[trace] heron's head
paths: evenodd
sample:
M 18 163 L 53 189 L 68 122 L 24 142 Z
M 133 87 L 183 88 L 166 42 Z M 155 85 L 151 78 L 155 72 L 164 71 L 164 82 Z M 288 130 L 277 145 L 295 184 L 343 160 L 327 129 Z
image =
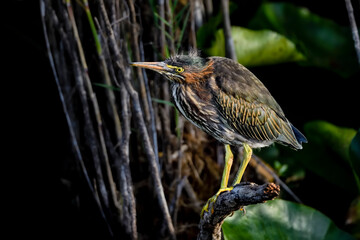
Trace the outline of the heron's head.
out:
M 196 83 L 205 79 L 205 77 L 213 72 L 212 60 L 207 59 L 201 57 L 196 54 L 191 54 L 187 55 L 176 55 L 169 58 L 164 61 L 158 62 L 135 62 L 130 65 L 140 67 L 152 70 L 157 72 L 167 77 L 171 81 L 177 83 L 183 84 L 187 84 Z

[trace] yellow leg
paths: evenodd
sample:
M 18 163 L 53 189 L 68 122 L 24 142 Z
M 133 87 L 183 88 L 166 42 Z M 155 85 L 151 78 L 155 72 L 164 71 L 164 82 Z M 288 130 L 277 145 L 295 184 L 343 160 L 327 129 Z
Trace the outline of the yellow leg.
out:
M 233 183 L 232 185 L 235 186 L 235 185 L 240 183 L 241 180 L 246 168 L 248 164 L 251 159 L 252 154 L 252 150 L 250 146 L 244 143 L 243 145 L 244 149 L 243 150 L 243 154 L 241 164 L 239 169 L 237 173 Z
M 227 188 L 230 172 L 232 166 L 233 160 L 233 155 L 231 150 L 230 145 L 225 145 L 225 163 L 222 178 L 220 189 L 225 189 Z
M 208 211 L 209 204 L 212 202 L 215 202 L 220 193 L 224 192 L 225 191 L 229 191 L 233 189 L 233 187 L 228 188 L 228 182 L 231 168 L 233 161 L 233 155 L 231 149 L 229 145 L 225 145 L 225 164 L 222 177 L 221 184 L 220 188 L 216 194 L 208 200 L 206 204 L 203 208 L 201 212 L 201 218 L 203 215 L 204 211 Z

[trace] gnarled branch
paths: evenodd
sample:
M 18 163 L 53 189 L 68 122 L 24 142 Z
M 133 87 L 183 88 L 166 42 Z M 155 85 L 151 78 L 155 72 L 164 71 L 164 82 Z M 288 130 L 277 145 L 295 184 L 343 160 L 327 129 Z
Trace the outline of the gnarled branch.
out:
M 280 187 L 273 183 L 269 183 L 261 185 L 260 186 L 254 183 L 241 183 L 236 185 L 233 190 L 226 192 L 220 194 L 214 203 L 209 203 L 209 211 L 204 213 L 204 214 L 200 220 L 199 227 L 200 230 L 198 236 L 197 240 L 221 240 L 221 227 L 226 217 L 235 211 L 247 205 L 262 203 L 268 200 L 271 200 L 278 196 L 280 192 Z

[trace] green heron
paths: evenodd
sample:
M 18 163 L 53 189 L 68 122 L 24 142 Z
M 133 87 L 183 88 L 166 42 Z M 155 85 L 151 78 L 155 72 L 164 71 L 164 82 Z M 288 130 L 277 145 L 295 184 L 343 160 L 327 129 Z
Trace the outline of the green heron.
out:
M 296 150 L 302 148 L 302 143 L 307 141 L 304 135 L 287 120 L 282 109 L 259 79 L 245 67 L 237 62 L 227 58 L 215 57 L 202 58 L 195 52 L 188 55 L 179 55 L 173 56 L 161 62 L 135 62 L 130 65 L 153 70 L 163 75 L 171 81 L 171 92 L 175 105 L 185 118 L 204 131 L 225 145 L 225 164 L 220 189 L 208 202 L 203 210 L 208 211 L 209 201 L 215 201 L 218 195 L 222 192 L 230 190 L 240 182 L 246 167 L 252 157 L 252 148 L 259 148 L 268 146 L 275 142 L 288 146 Z M 243 153 L 240 166 L 231 187 L 227 187 L 233 158 L 230 146 L 243 146 Z

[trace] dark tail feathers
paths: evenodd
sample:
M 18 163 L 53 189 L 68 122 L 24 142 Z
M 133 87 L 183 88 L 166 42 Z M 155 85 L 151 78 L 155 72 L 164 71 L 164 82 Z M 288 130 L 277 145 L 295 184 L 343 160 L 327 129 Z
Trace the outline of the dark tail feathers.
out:
M 296 128 L 291 124 L 290 124 L 295 136 L 297 140 L 300 144 L 305 143 L 307 143 L 308 142 L 305 136 Z

